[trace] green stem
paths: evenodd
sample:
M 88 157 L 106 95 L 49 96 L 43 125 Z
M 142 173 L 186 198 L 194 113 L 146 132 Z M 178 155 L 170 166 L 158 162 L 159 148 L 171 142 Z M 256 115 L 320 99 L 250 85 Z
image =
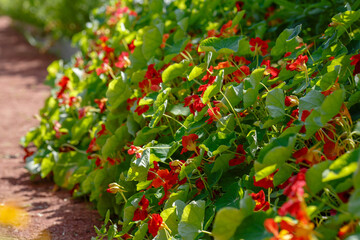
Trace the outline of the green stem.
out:
M 163 114 L 164 116 L 169 118 L 173 120 L 186 129 L 188 128 L 180 122 L 174 118 L 166 114 Z

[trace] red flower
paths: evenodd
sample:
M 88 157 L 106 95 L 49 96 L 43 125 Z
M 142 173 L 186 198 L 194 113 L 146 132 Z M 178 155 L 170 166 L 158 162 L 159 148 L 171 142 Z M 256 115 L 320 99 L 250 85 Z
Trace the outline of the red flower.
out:
M 150 106 L 149 108 L 149 105 L 142 105 L 144 106 L 139 106 L 135 109 L 134 113 L 135 111 L 139 116 L 143 114 L 144 113 L 149 110 Z
M 206 71 L 206 75 L 202 78 L 202 80 L 204 83 L 207 79 L 208 80 L 210 81 L 208 82 L 212 84 L 214 81 L 216 77 L 215 76 L 211 76 L 212 73 L 213 75 L 213 68 L 214 70 L 213 66 L 209 66 L 211 67 Z
M 167 34 L 164 34 L 162 40 L 162 44 L 160 46 L 161 48 L 165 48 L 166 42 L 169 37 L 169 34 L 165 33 Z
M 196 143 L 197 138 L 198 140 L 198 135 L 196 134 L 190 134 L 190 135 L 182 137 L 182 144 L 183 148 L 180 154 L 181 154 L 188 151 L 195 151 L 197 150 Z
M 309 221 L 306 211 L 303 210 L 307 208 L 306 207 L 302 200 L 296 199 L 290 199 L 290 200 L 286 202 L 278 209 L 278 213 L 280 216 L 284 216 L 287 214 L 289 214 L 293 216 L 300 221 L 305 222 L 305 223 Z
M 125 240 L 134 238 L 130 235 L 126 233 L 127 234 L 122 235 L 121 238 Z
M 237 1 L 235 4 L 238 12 L 241 11 L 244 5 L 244 2 L 240 1 Z
M 109 61 L 106 57 L 105 59 L 104 57 L 103 62 L 100 67 L 96 68 L 96 74 L 99 76 L 104 73 L 106 73 L 104 74 L 108 73 L 109 63 Z
M 286 66 L 286 69 L 292 71 L 306 71 L 307 67 L 306 66 L 307 60 L 308 62 L 308 57 L 305 55 L 299 55 L 295 61 L 291 63 Z
M 250 195 L 255 202 L 256 204 L 254 211 L 258 211 L 262 210 L 264 211 L 268 210 L 270 206 L 269 202 L 266 202 L 265 199 L 265 194 L 263 190 L 262 190 L 258 193 L 251 193 Z
M 78 118 L 81 119 L 84 117 L 85 117 L 86 113 L 86 109 L 84 108 L 79 108 L 78 111 Z
M 162 217 L 158 214 L 153 214 L 152 213 L 151 218 L 148 223 L 148 229 L 149 233 L 153 235 L 154 238 L 158 233 L 159 230 L 162 225 L 163 221 Z
M 243 145 L 241 144 L 240 143 L 237 147 L 236 152 L 239 154 L 235 154 L 235 158 L 230 160 L 229 162 L 229 166 L 233 166 L 238 165 L 242 163 L 246 160 L 246 153 L 244 149 L 243 150 Z
M 159 85 L 162 83 L 162 79 L 160 73 L 154 68 L 154 64 L 150 64 L 148 67 L 148 69 L 145 75 L 145 79 L 141 82 L 139 82 L 139 87 L 144 95 L 152 91 L 157 91 L 161 89 Z
M 266 66 L 266 70 L 264 72 L 265 75 L 270 75 L 270 79 L 272 79 L 278 77 L 278 76 L 280 72 L 280 70 L 276 68 L 271 66 L 270 64 L 270 60 L 263 60 L 261 64 L 261 66 L 265 65 Z
M 287 52 L 284 54 L 284 58 L 285 58 L 291 55 L 293 53 L 289 52 Z
M 232 20 L 229 20 L 227 23 L 222 26 L 220 30 L 220 34 L 216 36 L 218 37 L 223 36 L 227 37 L 233 35 L 237 33 L 237 25 L 232 28 L 231 29 L 232 24 Z
M 145 195 L 143 195 L 143 196 L 138 204 L 139 206 L 140 207 L 136 209 L 134 213 L 133 220 L 133 221 L 144 220 L 147 218 L 148 213 L 147 209 L 149 205 L 149 200 L 145 198 Z
M 127 106 L 126 108 L 129 112 L 130 110 L 134 104 L 137 100 L 137 98 L 135 97 L 133 98 L 131 98 L 127 99 Z
M 159 169 L 159 167 L 158 162 L 154 161 L 153 164 L 154 164 L 154 168 L 150 168 L 148 172 L 147 180 L 154 180 L 152 179 L 156 178 L 156 173 Z
M 66 76 L 63 76 L 59 82 L 58 81 L 58 86 L 62 87 L 61 88 L 57 94 L 57 98 L 59 99 L 63 97 L 63 94 L 67 88 L 68 83 L 70 79 Z
M 275 172 L 266 177 L 258 181 L 255 180 L 255 176 L 253 177 L 254 181 L 254 186 L 261 187 L 268 189 L 268 188 L 272 188 L 274 187 L 273 182 L 273 180 Z
M 129 66 L 131 63 L 129 59 L 129 53 L 127 52 L 122 52 L 118 58 L 118 60 L 119 61 L 115 62 L 115 66 L 119 68 L 123 68 Z
M 29 151 L 27 147 L 24 148 L 25 154 L 23 158 L 23 161 L 26 162 L 26 158 L 30 157 L 31 156 L 36 152 L 32 151 Z
M 204 122 L 207 122 L 209 124 L 210 124 L 214 121 L 217 121 L 222 117 L 220 113 L 220 108 L 218 107 L 212 107 L 214 108 L 209 108 L 207 111 L 207 112 L 210 117 L 209 119 Z
M 304 187 L 306 186 L 306 182 L 305 177 L 306 169 L 302 168 L 300 171 L 297 175 L 294 176 L 289 179 L 289 185 L 285 188 L 283 194 L 290 198 L 298 198 L 303 196 L 304 194 Z
M 271 233 L 276 237 L 279 235 L 279 228 L 278 224 L 273 220 L 275 219 L 269 218 L 264 221 L 264 226 L 267 231 Z M 273 239 L 274 238 L 270 239 L 273 240 Z
M 99 137 L 107 133 L 105 132 L 107 131 L 105 125 L 106 124 L 102 124 L 101 126 L 101 130 L 97 133 L 97 137 Z
M 100 148 L 96 143 L 96 138 L 94 137 L 91 141 L 87 150 L 86 149 L 86 153 L 87 153 L 93 152 L 99 150 Z
M 128 43 L 128 47 L 131 53 L 133 53 L 136 46 L 134 44 L 135 39 L 133 39 L 129 45 Z
M 142 153 L 144 150 L 143 148 L 132 145 L 131 146 L 129 150 L 128 149 L 128 154 L 131 155 L 136 154 L 136 158 L 140 158 L 142 154 Z
M 360 61 L 360 54 L 356 54 L 358 55 L 354 55 L 349 59 L 353 61 L 349 64 L 351 65 L 355 65 L 354 66 Z
M 251 61 L 249 61 L 245 58 L 241 56 L 236 56 L 235 55 L 234 60 L 237 64 L 238 65 L 247 65 L 251 63 Z
M 196 180 L 195 184 L 198 190 L 200 191 L 204 189 L 205 187 L 205 185 L 201 178 L 200 178 Z
M 61 136 L 66 134 L 66 132 L 61 132 L 60 130 L 61 126 L 62 126 L 59 122 L 55 121 L 53 128 L 55 131 L 55 137 L 59 139 Z
M 106 109 L 106 105 L 107 99 L 105 98 L 101 98 L 103 99 L 95 99 L 94 101 L 98 106 L 100 110 L 100 113 L 103 113 Z
M 289 107 L 293 107 L 298 105 L 299 103 L 299 101 L 297 97 L 293 95 L 289 96 L 286 96 L 285 99 L 285 106 Z
M 69 99 L 68 106 L 69 104 L 69 107 L 73 106 L 73 104 L 77 102 L 78 98 L 77 100 L 77 97 L 71 96 Z
M 242 66 L 237 70 L 232 73 L 234 77 L 234 80 L 239 83 L 247 76 L 250 75 L 250 70 L 248 66 L 242 65 L 244 66 Z
M 353 56 L 349 59 L 353 61 L 350 64 L 355 66 L 355 68 L 353 72 L 353 74 L 354 76 L 359 73 L 360 73 L 360 54 L 358 54 Z
M 205 106 L 206 105 L 201 102 L 201 98 L 197 95 L 191 95 L 187 97 L 185 97 L 184 102 L 184 107 L 188 106 L 190 110 L 190 112 L 194 115 L 195 115 L 195 111 L 200 112 Z
M 267 42 L 269 41 L 264 41 L 258 37 L 254 38 L 256 39 L 252 38 L 251 38 L 249 43 L 252 47 L 249 49 L 252 51 L 257 55 L 259 54 L 263 56 L 267 54 L 268 45 Z

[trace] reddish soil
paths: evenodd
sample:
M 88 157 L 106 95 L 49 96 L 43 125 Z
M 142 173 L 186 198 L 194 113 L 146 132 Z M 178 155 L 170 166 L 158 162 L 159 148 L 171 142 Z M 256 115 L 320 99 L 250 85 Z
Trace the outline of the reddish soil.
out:
M 21 34 L 12 28 L 10 18 L 0 17 L 0 111 L 1 115 L 0 122 L 0 204 L 10 201 L 15 201 L 21 207 L 28 212 L 30 219 L 27 229 L 17 229 L 10 227 L 0 226 L 0 239 L 62 239 L 66 240 L 77 239 L 91 239 L 95 234 L 93 226 L 101 224 L 100 217 L 90 204 L 81 199 L 73 200 L 69 192 L 62 190 L 53 192 L 54 184 L 48 180 L 30 180 L 30 176 L 24 168 L 23 151 L 19 144 L 20 138 L 32 127 L 37 126 L 37 121 L 33 116 L 37 114 L 49 92 L 50 89 L 42 84 L 47 75 L 46 68 L 55 58 L 53 56 L 40 54 L 37 50 L 28 44 Z

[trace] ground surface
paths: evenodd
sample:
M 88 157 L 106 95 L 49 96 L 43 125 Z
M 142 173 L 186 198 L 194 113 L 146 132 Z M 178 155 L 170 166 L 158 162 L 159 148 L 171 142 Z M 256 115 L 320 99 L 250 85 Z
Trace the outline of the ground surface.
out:
M 46 68 L 55 58 L 51 56 L 39 54 L 37 50 L 30 46 L 20 34 L 12 28 L 10 19 L 0 16 L 0 147 L 0 204 L 11 201 L 23 208 L 29 213 L 30 220 L 27 228 L 21 230 L 8 227 L 0 227 L 0 239 L 62 239 L 66 240 L 79 239 L 90 239 L 94 234 L 93 225 L 100 226 L 99 216 L 89 203 L 86 203 L 82 200 L 73 200 L 68 192 L 63 190 L 54 192 L 54 184 L 48 180 L 40 180 L 30 181 L 30 176 L 24 168 L 23 159 L 23 151 L 19 144 L 19 139 L 32 127 L 37 126 L 37 121 L 33 116 L 37 114 L 49 92 L 49 88 L 41 84 L 47 75 Z

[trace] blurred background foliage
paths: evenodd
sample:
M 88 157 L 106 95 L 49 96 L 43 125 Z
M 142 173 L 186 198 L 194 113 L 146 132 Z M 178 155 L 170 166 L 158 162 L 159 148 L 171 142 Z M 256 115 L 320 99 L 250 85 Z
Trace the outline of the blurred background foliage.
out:
M 25 23 L 35 27 L 37 34 L 46 35 L 51 35 L 55 40 L 64 37 L 71 38 L 76 33 L 84 29 L 86 24 L 89 20 L 89 16 L 94 8 L 101 6 L 106 1 L 102 0 L 0 0 L 0 15 L 7 15 L 21 23 Z

